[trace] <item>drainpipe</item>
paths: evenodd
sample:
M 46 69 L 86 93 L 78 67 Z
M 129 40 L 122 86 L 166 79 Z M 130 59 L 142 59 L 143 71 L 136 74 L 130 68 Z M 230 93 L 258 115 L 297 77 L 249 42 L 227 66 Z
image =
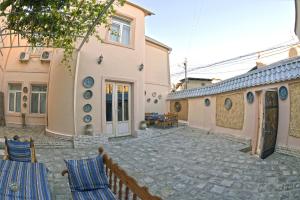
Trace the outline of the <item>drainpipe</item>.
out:
M 74 85 L 74 89 L 73 106 L 73 120 L 75 136 L 78 135 L 77 130 L 76 124 L 77 118 L 76 112 L 77 100 L 77 86 L 78 80 L 77 82 L 78 78 L 78 70 L 80 59 L 80 50 L 76 50 L 77 58 L 76 57 L 75 72 L 74 83 L 73 87 Z

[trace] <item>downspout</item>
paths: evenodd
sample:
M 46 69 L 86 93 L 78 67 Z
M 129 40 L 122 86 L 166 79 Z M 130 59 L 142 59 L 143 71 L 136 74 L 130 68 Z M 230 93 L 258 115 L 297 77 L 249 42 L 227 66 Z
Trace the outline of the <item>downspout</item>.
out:
M 75 136 L 78 135 L 77 130 L 76 122 L 77 118 L 76 112 L 77 100 L 77 86 L 78 80 L 77 82 L 78 78 L 78 70 L 80 59 L 80 50 L 76 50 L 77 55 L 75 69 L 74 86 L 74 90 L 73 94 L 74 92 L 73 103 L 73 120 Z

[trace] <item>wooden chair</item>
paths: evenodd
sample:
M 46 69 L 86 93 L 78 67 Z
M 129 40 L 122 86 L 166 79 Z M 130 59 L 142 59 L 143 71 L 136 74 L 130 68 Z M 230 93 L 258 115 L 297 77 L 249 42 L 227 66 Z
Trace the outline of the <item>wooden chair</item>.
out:
M 103 147 L 98 148 L 99 154 L 103 156 L 103 161 L 105 169 L 106 174 L 108 178 L 109 186 L 110 190 L 114 193 L 118 200 L 128 200 L 130 199 L 135 200 L 139 199 L 144 200 L 162 200 L 160 197 L 156 196 L 150 194 L 147 187 L 141 187 L 134 178 L 130 176 L 120 167 L 115 163 L 112 160 L 104 151 Z M 64 170 L 62 173 L 62 177 L 63 176 L 68 173 L 68 170 Z
M 29 141 L 21 141 L 14 139 L 15 141 L 24 142 L 29 142 L 30 144 L 31 160 L 32 163 L 36 163 L 37 161 L 35 148 L 33 139 L 30 137 Z M 12 160 L 14 159 L 11 159 L 10 153 L 9 151 L 10 151 L 9 147 L 8 142 L 9 141 L 7 137 L 5 135 L 4 139 L 5 137 L 5 142 L 4 153 L 3 160 Z M 17 138 L 19 138 L 18 136 Z
M 157 122 L 157 126 L 165 128 L 168 127 L 176 125 L 178 128 L 178 115 L 175 113 L 167 113 L 169 114 L 165 114 L 158 119 Z

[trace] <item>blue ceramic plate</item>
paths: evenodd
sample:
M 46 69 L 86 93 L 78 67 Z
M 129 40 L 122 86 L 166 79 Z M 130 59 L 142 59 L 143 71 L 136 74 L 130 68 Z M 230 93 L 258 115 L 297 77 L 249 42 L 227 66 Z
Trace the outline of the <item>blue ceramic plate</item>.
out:
M 90 90 L 86 90 L 83 94 L 84 99 L 91 99 L 93 95 L 93 92 Z
M 85 115 L 83 119 L 84 122 L 86 123 L 90 123 L 92 120 L 92 116 L 90 115 Z
M 204 101 L 206 106 L 209 106 L 210 104 L 210 100 L 207 98 L 206 97 L 205 101 Z
M 90 88 L 94 85 L 94 81 L 93 77 L 90 76 L 86 77 L 83 81 L 83 86 L 86 88 Z
M 254 100 L 254 94 L 252 92 L 248 92 L 247 95 L 247 102 L 250 104 L 252 104 Z
M 279 96 L 281 100 L 286 100 L 288 96 L 288 90 L 285 86 L 281 86 L 279 89 Z
M 89 113 L 92 109 L 92 108 L 91 104 L 85 104 L 83 107 L 84 112 Z
M 225 108 L 228 110 L 230 110 L 232 106 L 232 100 L 230 98 L 226 98 L 224 104 Z

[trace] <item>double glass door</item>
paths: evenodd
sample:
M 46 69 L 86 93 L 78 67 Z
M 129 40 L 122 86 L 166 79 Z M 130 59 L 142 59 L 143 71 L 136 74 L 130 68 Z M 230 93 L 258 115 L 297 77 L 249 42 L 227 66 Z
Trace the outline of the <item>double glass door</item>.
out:
M 111 82 L 106 82 L 106 132 L 112 136 L 113 137 L 123 136 L 130 135 L 131 133 L 131 114 L 130 110 L 131 104 L 131 89 L 130 84 Z

